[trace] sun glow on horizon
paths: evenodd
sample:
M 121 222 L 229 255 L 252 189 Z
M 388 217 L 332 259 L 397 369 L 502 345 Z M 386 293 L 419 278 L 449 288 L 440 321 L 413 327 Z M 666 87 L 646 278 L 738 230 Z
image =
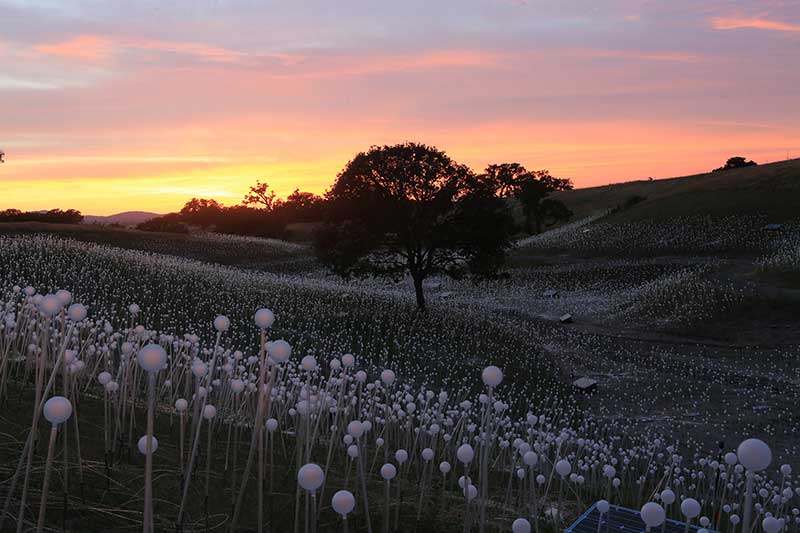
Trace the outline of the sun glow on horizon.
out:
M 12 30 L 0 36 L 0 99 L 0 147 L 8 154 L 0 169 L 0 209 L 72 208 L 99 215 L 131 210 L 174 212 L 192 197 L 212 197 L 226 204 L 237 204 L 255 180 L 266 180 L 280 197 L 298 189 L 322 194 L 352 157 L 372 145 L 414 141 L 435 145 L 478 173 L 490 163 L 515 162 L 573 180 L 580 187 L 637 179 L 669 177 L 708 171 L 736 154 L 764 163 L 800 153 L 800 107 L 796 106 L 797 69 L 788 69 L 799 34 L 796 13 L 755 1 L 734 11 L 703 9 L 686 0 L 673 9 L 645 4 L 636 9 L 615 0 L 591 10 L 565 4 L 442 0 L 422 20 L 395 6 L 377 6 L 367 14 L 348 4 L 302 9 L 283 4 L 244 11 L 202 3 L 175 2 L 157 9 L 72 4 L 60 10 L 0 0 Z

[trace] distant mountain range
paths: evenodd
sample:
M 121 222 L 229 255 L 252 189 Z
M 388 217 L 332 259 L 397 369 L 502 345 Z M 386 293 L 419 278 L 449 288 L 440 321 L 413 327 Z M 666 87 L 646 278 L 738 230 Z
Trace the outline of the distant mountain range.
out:
M 129 211 L 106 216 L 100 216 L 84 215 L 83 224 L 95 224 L 106 225 L 117 224 L 123 226 L 134 226 L 162 215 L 156 213 L 139 211 Z

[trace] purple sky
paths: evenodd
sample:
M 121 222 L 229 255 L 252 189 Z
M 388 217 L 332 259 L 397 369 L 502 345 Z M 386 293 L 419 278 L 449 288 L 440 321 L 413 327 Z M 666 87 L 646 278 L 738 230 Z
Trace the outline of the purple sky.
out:
M 0 144 L 9 161 L 0 167 L 0 179 L 10 193 L 0 195 L 0 208 L 76 207 L 88 213 L 108 213 L 128 209 L 175 210 L 190 196 L 210 196 L 235 204 L 255 179 L 267 179 L 282 196 L 297 187 L 321 193 L 353 154 L 374 144 L 416 140 L 435 145 L 479 171 L 489 163 L 511 161 L 573 179 L 578 186 L 707 171 L 731 155 L 744 155 L 760 162 L 800 156 L 800 1 L 474 1 L 470 0 L 298 2 L 228 1 L 108 2 L 0 0 Z

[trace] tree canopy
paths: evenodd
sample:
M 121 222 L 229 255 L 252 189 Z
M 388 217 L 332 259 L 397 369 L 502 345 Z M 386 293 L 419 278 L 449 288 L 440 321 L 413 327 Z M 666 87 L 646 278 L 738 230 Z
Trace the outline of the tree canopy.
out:
M 529 233 L 540 233 L 544 226 L 552 225 L 556 222 L 568 220 L 572 215 L 571 211 L 562 203 L 549 197 L 551 193 L 558 191 L 569 190 L 573 188 L 570 180 L 551 176 L 547 170 L 529 171 L 523 166 L 517 163 L 490 164 L 480 178 L 497 196 L 505 198 L 514 198 L 519 201 L 523 211 L 525 231 Z
M 250 187 L 249 191 L 245 196 L 242 202 L 242 205 L 272 211 L 280 200 L 276 200 L 276 193 L 270 190 L 268 183 L 257 180 L 256 185 Z
M 397 278 L 409 273 L 413 280 L 418 308 L 425 308 L 423 281 L 432 275 L 491 277 L 499 275 L 514 229 L 513 221 L 502 199 L 467 167 L 452 160 L 443 151 L 419 143 L 404 143 L 391 146 L 373 146 L 366 152 L 359 153 L 348 163 L 326 195 L 326 223 L 315 237 L 315 248 L 320 259 L 333 271 L 345 277 L 352 275 L 379 275 Z
M 727 170 L 752 166 L 757 166 L 757 163 L 753 161 L 740 156 L 735 156 L 728 159 L 725 165 L 713 170 L 716 172 Z

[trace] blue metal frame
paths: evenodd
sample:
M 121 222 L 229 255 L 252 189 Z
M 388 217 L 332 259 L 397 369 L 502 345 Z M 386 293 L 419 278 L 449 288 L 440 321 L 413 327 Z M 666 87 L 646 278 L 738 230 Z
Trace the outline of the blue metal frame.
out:
M 563 532 L 566 533 L 574 533 L 577 527 L 589 517 L 595 510 L 597 504 L 594 503 Z M 609 509 L 633 514 L 637 516 L 640 516 L 640 511 L 611 504 L 610 503 Z M 683 522 L 667 518 L 666 523 L 684 530 L 687 526 L 686 522 Z M 713 530 L 690 524 L 688 526 L 691 532 L 696 533 L 701 529 L 705 529 L 710 533 L 718 533 Z M 654 530 L 656 533 L 660 533 L 661 527 L 660 526 Z

